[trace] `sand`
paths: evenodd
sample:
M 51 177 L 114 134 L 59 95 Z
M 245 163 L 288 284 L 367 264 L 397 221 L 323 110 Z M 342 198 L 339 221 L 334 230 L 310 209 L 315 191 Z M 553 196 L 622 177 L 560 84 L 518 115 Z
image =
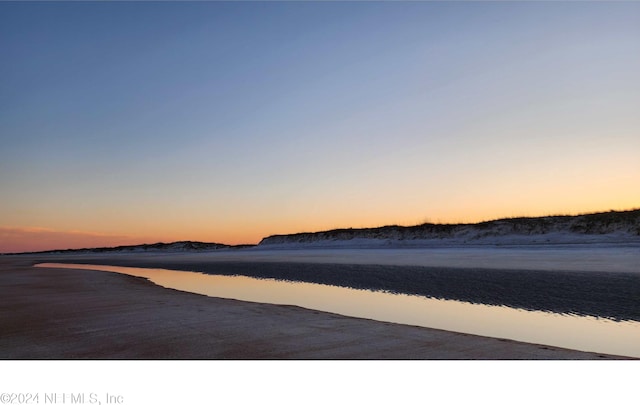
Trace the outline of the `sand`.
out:
M 550 249 L 479 248 L 419 249 L 357 249 L 259 250 L 247 249 L 232 251 L 162 253 L 146 252 L 115 254 L 76 254 L 50 255 L 50 261 L 57 262 L 112 265 L 194 271 L 222 275 L 241 275 L 259 278 L 268 278 L 400 293 L 489 305 L 503 305 L 518 309 L 573 314 L 605 318 L 620 321 L 640 321 L 640 251 L 626 248 L 556 248 Z
M 0 326 L 0 358 L 5 359 L 615 359 L 621 357 L 568 350 L 546 346 L 348 317 L 290 306 L 251 303 L 234 300 L 208 297 L 159 287 L 144 279 L 118 274 L 78 270 L 33 268 L 34 256 L 1 256 L 0 261 Z

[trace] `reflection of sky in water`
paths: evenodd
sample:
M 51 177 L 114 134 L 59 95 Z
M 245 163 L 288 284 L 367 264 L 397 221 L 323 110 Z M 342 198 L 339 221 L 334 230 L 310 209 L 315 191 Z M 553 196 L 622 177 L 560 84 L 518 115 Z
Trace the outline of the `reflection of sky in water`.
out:
M 494 306 L 379 292 L 367 291 L 308 283 L 258 279 L 242 276 L 221 276 L 182 271 L 95 265 L 41 264 L 37 267 L 74 268 L 115 272 L 147 278 L 158 285 L 210 296 L 257 302 L 293 305 L 361 318 L 365 318 L 473 334 L 596 352 L 640 357 L 640 322 L 618 322 L 592 317 L 564 315 Z

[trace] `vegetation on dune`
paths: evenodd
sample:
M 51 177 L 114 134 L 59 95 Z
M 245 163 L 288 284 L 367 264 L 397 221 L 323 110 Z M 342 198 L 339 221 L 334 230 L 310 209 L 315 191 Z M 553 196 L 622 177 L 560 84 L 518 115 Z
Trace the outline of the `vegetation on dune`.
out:
M 573 216 L 564 215 L 560 216 L 506 218 L 470 224 L 442 224 L 426 223 L 414 226 L 401 226 L 397 225 L 374 228 L 346 229 L 340 229 L 318 232 L 301 233 L 289 235 L 273 235 L 262 240 L 261 244 L 296 243 L 306 243 L 322 241 L 342 241 L 356 239 L 424 240 L 433 239 L 459 238 L 470 240 L 476 240 L 482 238 L 515 235 L 543 235 L 551 233 L 561 233 L 579 235 L 602 235 L 616 233 L 620 233 L 632 236 L 640 236 L 640 209 L 628 211 L 613 211 Z

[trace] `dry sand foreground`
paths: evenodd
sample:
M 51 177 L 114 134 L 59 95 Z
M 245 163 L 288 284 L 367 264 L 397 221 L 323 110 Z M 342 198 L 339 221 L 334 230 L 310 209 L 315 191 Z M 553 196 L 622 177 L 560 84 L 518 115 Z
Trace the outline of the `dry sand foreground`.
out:
M 5 359 L 596 359 L 621 357 L 590 353 L 424 328 L 354 318 L 295 307 L 253 303 L 208 297 L 163 288 L 143 279 L 119 274 L 78 270 L 33 268 L 31 259 L 24 256 L 0 256 L 0 358 Z

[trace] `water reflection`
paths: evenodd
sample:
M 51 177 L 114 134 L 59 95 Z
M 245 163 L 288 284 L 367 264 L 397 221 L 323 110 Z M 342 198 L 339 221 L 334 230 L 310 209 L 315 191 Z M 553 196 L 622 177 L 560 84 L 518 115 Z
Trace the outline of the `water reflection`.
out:
M 292 305 L 350 316 L 446 330 L 595 352 L 640 357 L 640 322 L 631 321 L 617 322 L 601 318 L 555 314 L 538 311 L 529 311 L 500 306 L 492 306 L 398 294 L 368 291 L 300 282 L 292 282 L 269 279 L 258 279 L 242 276 L 223 276 L 181 271 L 97 265 L 42 263 L 36 267 L 69 268 L 115 272 L 146 278 L 161 286 L 210 296 L 265 303 Z

